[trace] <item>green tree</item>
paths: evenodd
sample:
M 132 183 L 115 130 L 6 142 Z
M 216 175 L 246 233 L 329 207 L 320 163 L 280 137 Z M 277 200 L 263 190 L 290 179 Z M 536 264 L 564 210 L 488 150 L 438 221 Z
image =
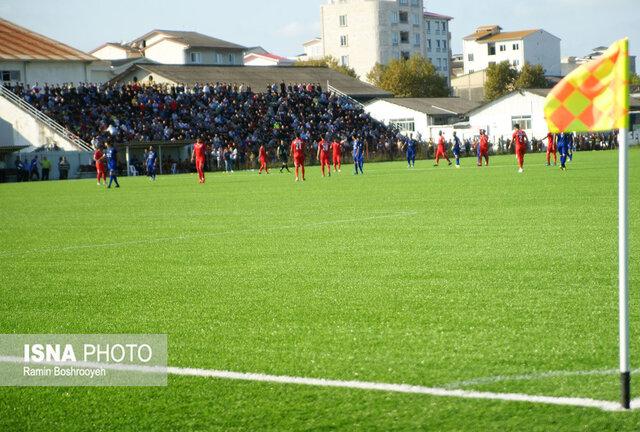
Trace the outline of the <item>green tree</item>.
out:
M 338 60 L 331 56 L 327 56 L 321 59 L 317 59 L 302 61 L 296 61 L 293 65 L 300 67 L 326 67 L 357 79 L 359 78 L 354 69 L 343 65 L 339 64 Z
M 519 73 L 514 69 L 508 61 L 505 61 L 500 63 L 490 65 L 487 70 L 487 79 L 484 86 L 485 94 L 485 99 L 488 101 L 492 101 L 501 97 L 513 91 Z
M 532 65 L 528 63 L 525 63 L 514 84 L 514 88 L 517 90 L 523 89 L 542 88 L 548 88 L 549 84 L 545 76 L 544 68 L 540 65 Z
M 392 93 L 397 97 L 444 97 L 449 96 L 449 89 L 445 78 L 440 75 L 430 61 L 419 55 L 415 55 L 407 60 L 401 59 L 392 61 L 386 65 L 376 64 L 367 76 L 368 81 L 374 85 Z
M 638 74 L 632 73 L 630 76 L 630 85 L 639 86 L 640 86 L 640 77 Z

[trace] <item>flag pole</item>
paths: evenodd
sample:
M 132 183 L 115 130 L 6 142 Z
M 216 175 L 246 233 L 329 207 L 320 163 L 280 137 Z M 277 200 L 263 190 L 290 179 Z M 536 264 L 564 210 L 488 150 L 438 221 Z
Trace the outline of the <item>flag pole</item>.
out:
M 629 303 L 628 280 L 628 162 L 627 129 L 620 129 L 619 136 L 619 222 L 618 226 L 619 266 L 619 327 L 620 349 L 621 404 L 624 409 L 630 409 L 630 383 L 631 379 L 630 372 L 629 337 Z

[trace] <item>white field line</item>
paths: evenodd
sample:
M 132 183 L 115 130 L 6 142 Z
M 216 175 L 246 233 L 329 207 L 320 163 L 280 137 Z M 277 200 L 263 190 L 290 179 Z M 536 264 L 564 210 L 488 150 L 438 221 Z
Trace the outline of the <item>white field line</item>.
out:
M 438 397 L 522 402 L 551 405 L 601 409 L 605 411 L 621 411 L 620 405 L 616 402 L 576 397 L 561 397 L 512 393 L 499 393 L 440 388 L 411 385 L 357 381 L 349 381 L 274 375 L 190 368 L 146 366 L 92 363 L 88 362 L 62 363 L 48 362 L 49 365 L 76 366 L 91 368 L 100 368 L 132 372 L 149 373 L 166 373 L 172 375 L 207 378 L 211 378 L 280 384 L 288 384 L 321 387 L 339 388 L 413 394 L 420 394 Z M 0 363 L 13 363 L 24 364 L 22 357 L 8 356 L 0 356 Z M 632 410 L 640 409 L 640 398 L 632 401 Z
M 445 385 L 446 388 L 458 388 L 504 382 L 528 381 L 541 380 L 549 378 L 557 378 L 583 376 L 606 376 L 619 374 L 619 370 L 615 369 L 601 369 L 597 370 L 565 371 L 551 371 L 536 373 L 513 375 L 501 375 L 477 378 L 463 381 L 452 382 Z M 640 369 L 634 369 L 631 374 L 636 374 L 640 372 Z
M 178 241 L 191 240 L 243 233 L 252 232 L 257 230 L 247 229 L 237 229 L 233 230 L 206 233 L 200 234 L 189 234 L 170 237 L 154 237 L 143 239 L 109 243 L 101 243 L 74 245 L 57 247 L 33 249 L 24 251 L 13 251 L 0 253 L 0 257 L 7 257 L 43 253 L 61 252 L 74 251 L 86 249 L 114 248 L 134 245 L 149 244 L 168 241 Z M 315 222 L 297 225 L 290 225 L 261 229 L 260 233 L 275 231 L 287 230 L 295 228 L 311 228 L 319 226 L 344 224 L 383 219 L 402 218 L 416 215 L 419 212 L 413 211 L 397 212 L 389 214 L 371 216 L 356 218 Z

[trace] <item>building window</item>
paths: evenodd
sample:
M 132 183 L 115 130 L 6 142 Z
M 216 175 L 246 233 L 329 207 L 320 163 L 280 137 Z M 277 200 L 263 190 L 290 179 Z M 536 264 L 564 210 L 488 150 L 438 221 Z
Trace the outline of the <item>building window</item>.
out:
M 399 20 L 399 16 L 398 11 L 391 11 L 390 18 L 392 24 L 397 24 Z
M 418 47 L 421 46 L 421 34 L 419 33 L 415 33 L 414 36 L 414 45 Z
M 429 35 L 431 32 L 431 23 L 432 22 L 428 21 L 426 23 L 426 31 Z
M 341 65 L 344 66 L 349 66 L 349 56 L 347 55 L 343 55 L 345 56 L 341 56 Z
M 339 18 L 339 23 L 340 27 L 347 27 L 347 15 L 341 15 Z
M 399 22 L 402 24 L 408 24 L 409 22 L 409 16 L 408 12 L 402 11 L 400 11 L 399 14 Z
M 399 43 L 399 36 L 397 32 L 392 32 L 392 45 L 397 46 Z
M 5 82 L 20 81 L 20 71 L 16 71 L 12 70 L 11 71 L 7 70 L 3 70 L 2 72 L 1 70 L 2 81 Z
M 417 7 L 419 6 L 419 0 L 412 0 L 411 3 L 412 6 Z
M 344 35 L 340 36 L 340 46 L 343 47 L 347 47 L 348 45 L 348 37 L 347 35 Z
M 235 56 L 233 54 L 229 54 L 228 58 L 229 62 L 229 64 L 233 65 L 234 63 L 235 65 Z
M 216 63 L 218 64 L 222 64 L 223 62 L 223 58 L 222 54 L 218 53 L 216 53 Z
M 471 53 L 469 54 L 468 55 L 468 61 L 473 62 L 474 60 L 474 55 L 475 54 Z
M 439 72 L 442 68 L 442 59 L 438 58 L 437 61 L 437 68 L 436 68 Z
M 512 116 L 511 120 L 512 124 L 512 129 L 517 124 L 519 125 L 521 129 L 526 130 L 530 130 L 532 125 L 531 116 Z
M 408 0 L 399 0 L 399 4 L 402 6 L 408 6 L 409 2 Z
M 442 67 L 443 71 L 448 71 L 448 62 L 445 58 L 445 60 L 443 60 Z
M 438 35 L 440 34 L 440 23 L 439 21 L 435 21 L 435 34 Z
M 400 42 L 404 44 L 408 44 L 409 42 L 409 32 L 403 31 L 401 32 L 400 33 Z
M 495 43 L 489 43 L 488 46 L 488 54 L 489 56 L 493 56 L 496 54 L 496 50 Z
M 415 119 L 412 119 L 407 118 L 403 119 L 392 119 L 388 122 L 391 126 L 395 126 L 401 132 L 414 132 L 415 130 Z
M 414 13 L 412 13 L 412 24 L 415 26 L 419 26 L 420 24 L 420 17 L 418 14 Z
M 520 65 L 520 61 L 517 59 L 513 61 L 513 65 L 515 66 L 519 66 Z
M 441 42 L 440 40 L 436 40 L 436 52 L 441 52 Z
M 442 42 L 443 51 L 446 51 L 447 47 L 447 42 L 448 41 L 444 40 Z
M 191 63 L 199 64 L 202 63 L 202 56 L 200 52 L 191 52 L 190 55 L 190 59 Z
M 401 58 L 404 60 L 409 60 L 411 56 L 411 53 L 407 51 L 402 51 L 401 54 Z
M 506 45 L 502 44 L 499 48 L 500 52 L 505 52 L 506 50 Z
M 514 43 L 513 46 L 513 50 L 519 50 L 519 43 Z
M 431 39 L 428 39 L 427 42 L 427 48 L 430 53 L 432 50 L 432 43 Z

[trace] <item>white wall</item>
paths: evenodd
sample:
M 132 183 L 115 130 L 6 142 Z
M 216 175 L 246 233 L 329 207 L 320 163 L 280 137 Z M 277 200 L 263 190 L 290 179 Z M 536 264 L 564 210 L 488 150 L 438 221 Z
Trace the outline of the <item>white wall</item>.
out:
M 91 53 L 93 56 L 103 60 L 118 60 L 127 58 L 127 51 L 121 48 L 111 45 L 107 45 Z
M 147 44 L 148 48 L 145 49 L 145 57 L 162 64 L 186 64 L 186 49 L 185 45 L 169 40 L 164 40 L 150 47 L 149 41 Z
M 428 137 L 428 118 L 426 114 L 382 100 L 378 100 L 366 105 L 364 110 L 367 112 L 375 119 L 389 125 L 391 121 L 403 119 L 413 119 L 415 126 L 415 132 L 414 134 L 407 133 L 406 135 L 415 136 L 415 133 L 420 133 L 423 138 Z
M 545 98 L 525 91 L 524 94 L 514 93 L 497 100 L 471 113 L 469 121 L 473 130 L 485 129 L 492 142 L 496 142 L 501 136 L 505 138 L 511 138 L 513 132 L 512 123 L 512 117 L 519 116 L 531 116 L 532 123 L 531 128 L 525 130 L 530 138 L 542 139 L 547 136 L 548 130 L 544 115 L 544 104 Z
M 546 75 L 557 76 L 562 76 L 561 59 L 560 39 L 543 30 L 526 37 L 524 41 L 525 45 L 524 60 L 533 65 L 539 64 L 543 66 Z
M 274 59 L 269 59 L 264 57 L 250 56 L 246 56 L 244 62 L 245 66 L 278 66 L 279 62 Z

